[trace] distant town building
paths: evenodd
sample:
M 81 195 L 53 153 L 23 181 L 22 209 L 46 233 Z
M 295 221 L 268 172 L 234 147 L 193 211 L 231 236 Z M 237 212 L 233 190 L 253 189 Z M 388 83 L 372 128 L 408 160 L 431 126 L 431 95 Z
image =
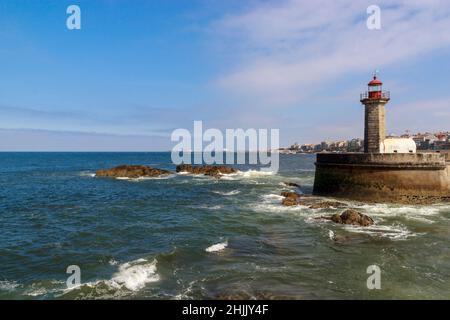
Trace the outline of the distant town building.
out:
M 361 139 L 353 139 L 348 142 L 347 152 L 359 152 L 363 151 L 364 143 L 365 142 Z
M 395 153 L 395 149 L 397 153 L 407 153 L 419 151 L 431 151 L 450 150 L 450 132 L 441 132 L 433 133 L 425 132 L 427 133 L 405 134 L 400 135 L 400 137 L 392 133 L 385 138 L 390 141 L 381 145 L 382 153 Z M 329 152 L 364 152 L 364 140 L 359 138 L 354 138 L 349 140 L 328 141 L 324 141 L 318 144 L 308 143 L 310 144 L 301 144 L 295 143 L 288 148 L 282 149 L 286 152 L 291 153 L 306 153 Z M 400 141 L 393 141 L 392 139 L 397 139 Z M 414 143 L 415 147 L 416 151 L 414 151 Z

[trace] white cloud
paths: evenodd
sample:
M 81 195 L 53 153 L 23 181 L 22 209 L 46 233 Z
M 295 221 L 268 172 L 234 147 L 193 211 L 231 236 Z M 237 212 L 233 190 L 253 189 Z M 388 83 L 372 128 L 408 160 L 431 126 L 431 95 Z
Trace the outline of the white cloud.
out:
M 312 90 L 329 81 L 352 72 L 366 72 L 395 63 L 408 61 L 419 56 L 450 45 L 450 2 L 435 0 L 427 1 L 407 0 L 376 1 L 381 8 L 382 30 L 368 30 L 366 26 L 367 7 L 374 3 L 367 1 L 341 0 L 337 1 L 320 0 L 314 1 L 290 0 L 281 2 L 260 3 L 244 13 L 226 16 L 214 24 L 213 28 L 218 38 L 236 54 L 238 61 L 232 72 L 225 74 L 216 81 L 220 87 L 239 96 L 248 97 L 254 101 L 277 105 L 297 102 L 308 96 Z

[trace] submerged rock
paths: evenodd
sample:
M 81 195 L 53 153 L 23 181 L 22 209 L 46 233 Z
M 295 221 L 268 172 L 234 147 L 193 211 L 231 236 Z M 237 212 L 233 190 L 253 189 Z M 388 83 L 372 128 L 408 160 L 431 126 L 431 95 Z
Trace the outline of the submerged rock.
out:
M 111 177 L 116 178 L 123 177 L 129 178 L 152 177 L 157 177 L 170 174 L 171 172 L 166 170 L 158 169 L 147 166 L 141 165 L 122 165 L 109 169 L 103 170 L 99 170 L 95 173 L 97 177 Z
M 187 164 L 181 164 L 176 167 L 176 172 L 186 172 L 192 174 L 203 174 L 208 176 L 219 177 L 223 175 L 236 173 L 239 171 L 231 167 L 220 165 L 212 165 L 198 166 L 194 166 Z
M 314 209 L 321 209 L 338 208 L 344 208 L 348 206 L 344 203 L 336 201 L 325 201 L 323 202 L 317 203 L 310 206 L 309 208 Z
M 329 239 L 337 243 L 344 244 L 352 242 L 355 240 L 355 236 L 343 235 L 339 235 L 335 234 L 332 230 L 329 230 Z
M 309 195 L 300 194 L 295 192 L 282 192 L 281 194 L 284 198 L 282 201 L 282 205 L 287 206 L 294 206 L 298 205 L 307 206 L 312 209 L 318 209 L 339 208 L 343 208 L 347 206 L 345 203 L 334 201 L 326 201 L 320 202 L 320 199 Z
M 281 194 L 284 198 L 282 201 L 282 205 L 287 206 L 298 206 L 296 205 L 308 206 L 312 205 L 318 200 L 310 195 L 301 194 L 294 192 L 290 192 L 286 191 L 281 193 Z
M 336 223 L 343 224 L 355 225 L 364 226 L 369 226 L 374 224 L 374 222 L 372 218 L 357 211 L 353 209 L 348 209 L 339 215 L 339 214 L 332 215 L 330 219 L 330 220 Z

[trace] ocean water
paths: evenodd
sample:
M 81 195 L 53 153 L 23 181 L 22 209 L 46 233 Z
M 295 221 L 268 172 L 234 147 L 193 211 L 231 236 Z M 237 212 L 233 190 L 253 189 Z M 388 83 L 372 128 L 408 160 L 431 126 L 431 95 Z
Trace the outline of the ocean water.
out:
M 282 184 L 286 181 L 299 183 L 303 193 L 311 193 L 314 177 L 314 155 L 280 155 L 280 171 L 276 173 L 258 173 L 258 167 L 242 166 L 239 174 L 217 179 L 209 177 L 176 174 L 160 179 L 119 180 L 94 177 L 95 170 L 123 164 L 142 164 L 173 170 L 169 153 L 0 153 L 0 299 L 203 299 L 226 298 L 285 299 L 450 299 L 450 204 L 411 206 L 346 202 L 351 206 L 373 218 L 376 225 L 368 228 L 342 226 L 313 218 L 342 211 L 338 209 L 313 210 L 306 207 L 282 207 L 280 192 L 294 189 Z M 381 268 L 381 290 L 367 289 L 367 267 L 375 264 Z M 67 269 L 72 264 L 81 268 L 81 285 L 71 289 L 66 287 Z

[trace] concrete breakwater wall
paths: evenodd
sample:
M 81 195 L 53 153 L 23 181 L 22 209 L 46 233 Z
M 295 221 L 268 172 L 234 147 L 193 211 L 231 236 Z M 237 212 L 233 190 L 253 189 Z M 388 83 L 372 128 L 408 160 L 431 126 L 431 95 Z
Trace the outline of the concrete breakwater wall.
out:
M 328 196 L 351 199 L 369 202 L 383 202 L 410 203 L 414 204 L 450 201 L 450 163 L 446 161 L 446 155 L 437 153 L 384 154 L 358 153 L 322 153 L 317 155 L 315 179 L 313 192 L 315 195 Z

